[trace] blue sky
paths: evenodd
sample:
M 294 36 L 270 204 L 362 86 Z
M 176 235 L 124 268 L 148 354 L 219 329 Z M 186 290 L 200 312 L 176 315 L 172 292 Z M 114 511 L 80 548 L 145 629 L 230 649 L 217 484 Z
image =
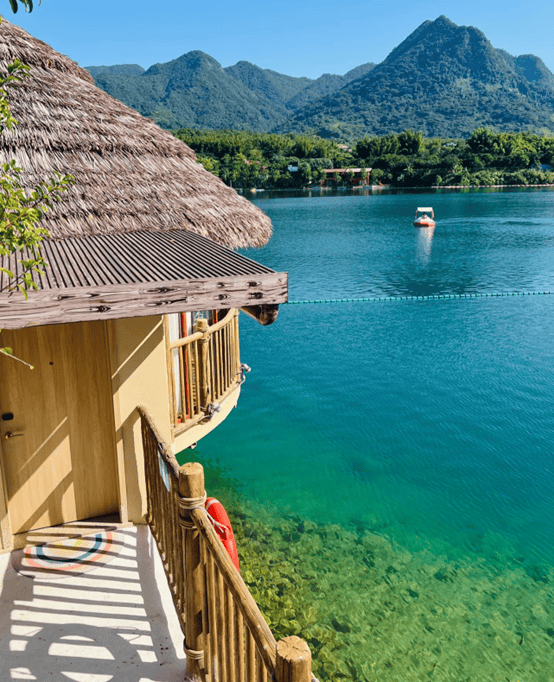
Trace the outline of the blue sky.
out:
M 337 0 L 243 0 L 233 3 L 228 0 L 208 0 L 203 2 L 131 0 L 46 0 L 40 6 L 36 0 L 33 14 L 26 14 L 20 9 L 16 16 L 11 13 L 8 0 L 0 0 L 0 10 L 6 18 L 75 60 L 82 66 L 137 63 L 146 68 L 154 63 L 169 61 L 191 50 L 199 49 L 209 54 L 226 67 L 242 60 L 289 75 L 316 78 L 326 72 L 343 74 L 354 67 L 369 61 L 378 62 L 425 20 L 434 19 L 443 14 L 459 25 L 472 25 L 482 30 L 495 47 L 502 48 L 515 55 L 532 53 L 540 57 L 554 73 L 554 3 L 543 0 L 523 3 L 514 0 L 414 1 L 343 3 Z

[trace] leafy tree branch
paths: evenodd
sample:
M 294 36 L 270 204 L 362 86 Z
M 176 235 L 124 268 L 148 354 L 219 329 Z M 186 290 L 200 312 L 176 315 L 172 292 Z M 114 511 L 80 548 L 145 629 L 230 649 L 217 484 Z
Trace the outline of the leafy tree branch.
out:
M 27 12 L 32 12 L 33 8 L 33 0 L 8 0 L 13 13 L 17 13 L 19 7 L 18 2 L 22 4 Z M 42 4 L 42 0 L 39 0 L 39 4 Z
M 58 201 L 74 180 L 73 176 L 55 172 L 47 182 L 41 182 L 29 192 L 25 189 L 21 181 L 22 170 L 13 159 L 1 165 L 0 176 L 0 256 L 9 256 L 25 252 L 25 256 L 20 258 L 21 273 L 16 276 L 14 272 L 5 267 L 0 267 L 0 271 L 8 277 L 7 289 L 19 289 L 26 299 L 28 288 L 38 288 L 32 277 L 33 272 L 41 272 L 47 265 L 41 253 L 41 240 L 48 235 L 48 231 L 38 225 L 45 214 Z M 18 122 L 13 116 L 10 108 L 7 89 L 18 85 L 29 76 L 30 69 L 18 59 L 14 59 L 6 68 L 6 72 L 0 75 L 0 135 L 7 129 L 11 130 Z M 0 348 L 0 352 L 32 367 L 13 355 L 13 348 Z M 33 10 L 32 0 L 19 0 L 25 7 L 28 12 Z M 17 0 L 9 0 L 14 13 L 18 9 Z

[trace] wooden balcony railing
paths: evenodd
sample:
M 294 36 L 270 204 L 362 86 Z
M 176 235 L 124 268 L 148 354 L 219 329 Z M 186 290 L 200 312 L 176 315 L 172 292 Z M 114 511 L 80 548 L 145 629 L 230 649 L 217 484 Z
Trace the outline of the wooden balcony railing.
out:
M 240 363 L 238 324 L 238 310 L 230 309 L 222 320 L 210 326 L 207 320 L 201 319 L 197 321 L 194 333 L 189 336 L 168 343 L 168 369 L 170 376 L 173 427 L 179 433 L 204 420 L 211 418 L 225 399 L 244 379 Z
M 190 463 L 180 466 L 160 436 L 147 409 L 139 405 L 144 452 L 148 502 L 147 519 L 160 552 L 185 640 L 186 674 L 193 682 L 314 682 L 311 670 L 311 655 L 308 645 L 298 637 L 288 637 L 277 642 L 243 580 L 220 541 L 205 509 L 204 471 L 200 463 Z

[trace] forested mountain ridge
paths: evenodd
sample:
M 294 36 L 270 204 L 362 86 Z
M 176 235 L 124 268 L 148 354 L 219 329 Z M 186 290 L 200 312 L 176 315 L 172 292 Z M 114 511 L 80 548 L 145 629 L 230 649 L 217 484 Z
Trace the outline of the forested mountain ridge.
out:
M 266 96 L 250 89 L 224 70 L 215 59 L 200 51 L 191 51 L 172 61 L 153 65 L 139 76 L 102 73 L 94 77 L 96 85 L 124 103 L 138 110 L 141 114 L 154 118 L 159 124 L 169 128 L 180 126 L 196 126 L 204 128 L 232 128 L 268 131 L 285 121 L 287 116 L 283 108 L 279 108 Z
M 349 84 L 336 93 L 320 100 L 312 108 L 296 114 L 292 129 L 319 129 L 340 123 L 343 130 L 379 135 L 411 128 L 428 135 L 467 136 L 479 126 L 487 126 L 502 131 L 525 130 L 554 130 L 554 77 L 539 58 L 531 55 L 515 57 L 493 47 L 484 34 L 476 28 L 459 26 L 442 16 L 436 20 L 424 22 L 367 75 Z
M 146 70 L 137 65 L 87 66 L 97 86 L 165 127 L 182 126 L 186 127 L 248 129 L 264 133 L 277 128 L 287 128 L 290 117 L 298 109 L 313 103 L 323 96 L 335 92 L 356 78 L 369 72 L 375 65 L 370 63 L 359 66 L 344 75 L 324 74 L 317 79 L 291 77 L 241 60 L 234 66 L 223 68 L 215 59 L 200 51 L 191 51 L 172 61 L 154 65 Z
M 239 130 L 316 133 L 327 137 L 358 138 L 364 135 L 382 135 L 413 128 L 429 136 L 466 137 L 478 127 L 484 126 L 500 131 L 554 131 L 554 76 L 539 58 L 533 55 L 513 56 L 493 46 L 478 28 L 459 26 L 442 16 L 434 21 L 425 21 L 378 65 L 366 63 L 343 75 L 325 74 L 315 80 L 288 76 L 242 61 L 225 69 L 213 58 L 200 51 L 189 52 L 170 62 L 155 65 L 142 73 L 117 70 L 130 66 L 89 67 L 98 86 L 166 127 L 226 128 Z
M 267 97 L 273 102 L 277 103 L 282 107 L 285 105 L 312 82 L 309 78 L 298 78 L 284 75 L 274 71 L 261 68 L 246 61 L 241 61 L 233 66 L 224 68 L 224 71 L 232 76 L 242 83 L 249 89 Z
M 144 68 L 137 64 L 120 64 L 122 65 L 102 66 L 91 66 L 85 67 L 91 74 L 94 78 L 99 75 L 105 73 L 138 76 L 145 72 Z

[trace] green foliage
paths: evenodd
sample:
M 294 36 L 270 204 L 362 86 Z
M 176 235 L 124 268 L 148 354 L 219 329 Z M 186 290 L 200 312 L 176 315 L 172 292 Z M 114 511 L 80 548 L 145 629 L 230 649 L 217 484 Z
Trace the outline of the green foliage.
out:
M 472 133 L 467 140 L 442 138 L 423 138 L 420 134 L 409 131 L 395 135 L 370 138 L 366 137 L 357 143 L 356 152 L 359 156 L 358 163 L 365 162 L 373 168 L 372 181 L 384 182 L 381 170 L 385 173 L 389 183 L 395 186 L 430 186 L 453 185 L 543 184 L 551 182 L 552 172 L 541 169 L 541 164 L 551 164 L 554 160 L 554 141 L 552 136 L 527 133 L 501 133 L 480 127 Z
M 73 181 L 73 177 L 55 172 L 48 182 L 41 182 L 28 194 L 21 183 L 21 170 L 13 160 L 3 164 L 0 174 L 0 256 L 8 256 L 22 251 L 26 248 L 31 254 L 32 258 L 22 258 L 18 261 L 22 267 L 21 275 L 16 279 L 13 272 L 4 267 L 0 268 L 9 278 L 9 286 L 18 288 L 26 298 L 28 287 L 37 288 L 32 277 L 32 271 L 39 271 L 47 265 L 40 252 L 40 241 L 49 233 L 38 225 L 45 211 L 53 206 L 53 202 L 59 201 L 61 195 Z M 18 85 L 29 73 L 29 67 L 17 59 L 7 65 L 5 74 L 0 74 L 0 135 L 6 128 L 10 131 L 17 122 L 11 112 L 6 89 Z M 0 348 L 0 352 L 28 365 L 32 369 L 31 365 L 14 356 L 11 348 Z M 32 0 L 20 0 L 29 12 L 33 10 Z M 12 10 L 17 11 L 17 0 L 11 0 Z
M 139 76 L 146 71 L 144 68 L 137 64 L 119 64 L 121 65 L 103 66 L 89 66 L 85 67 L 91 74 L 95 78 L 103 74 L 115 74 L 127 76 Z
M 13 13 L 17 13 L 19 7 L 18 2 L 22 4 L 27 12 L 33 12 L 33 0 L 9 0 L 10 6 Z M 42 0 L 40 0 L 39 4 L 42 4 Z
M 26 290 L 31 287 L 37 288 L 32 278 L 32 271 L 40 272 L 47 264 L 40 252 L 40 242 L 49 233 L 38 225 L 45 211 L 52 207 L 54 202 L 59 201 L 61 193 L 66 190 L 74 178 L 57 173 L 48 181 L 38 184 L 28 196 L 20 181 L 21 170 L 12 159 L 10 162 L 3 164 L 0 178 L 0 255 L 5 256 L 22 251 L 26 247 L 32 254 L 33 258 L 20 260 L 23 270 L 22 274 L 18 280 L 14 280 L 14 285 L 27 297 Z M 14 273 L 2 267 L 0 270 L 7 274 L 10 279 L 15 277 Z
M 300 188 L 319 183 L 323 175 L 322 168 L 354 166 L 354 156 L 333 141 L 314 136 L 289 134 L 285 135 L 228 130 L 217 131 L 211 130 L 200 130 L 184 128 L 173 132 L 177 137 L 187 143 L 197 154 L 198 161 L 208 170 L 218 176 L 226 183 L 234 187 L 249 188 Z
M 299 188 L 316 185 L 324 178 L 323 169 L 335 168 L 372 167 L 371 183 L 406 187 L 413 186 L 525 184 L 552 183 L 552 172 L 541 169 L 541 164 L 554 165 L 554 136 L 525 133 L 501 133 L 480 127 L 467 140 L 443 138 L 424 138 L 420 132 L 407 130 L 397 134 L 363 138 L 352 144 L 353 152 L 349 152 L 334 141 L 310 135 L 255 133 L 251 131 L 182 129 L 173 133 L 192 147 L 204 167 L 234 187 L 251 188 Z M 336 173 L 334 179 L 337 186 L 349 186 L 349 179 Z M 298 171 L 288 169 L 294 165 Z
M 410 155 L 414 155 L 419 153 L 423 145 L 423 135 L 419 132 L 411 130 L 406 130 L 397 136 L 400 154 Z
M 31 68 L 26 65 L 22 64 L 18 58 L 7 65 L 7 75 L 4 76 L 0 75 L 0 135 L 6 127 L 9 131 L 19 122 L 12 116 L 7 97 L 7 88 L 13 87 L 22 82 L 25 77 L 28 77 L 28 73 Z
M 195 126 L 205 128 L 252 128 L 266 132 L 285 122 L 287 116 L 285 103 L 274 101 L 257 90 L 249 87 L 226 70 L 215 59 L 200 51 L 191 51 L 172 61 L 154 65 L 142 73 L 124 73 L 121 69 L 99 72 L 92 68 L 96 85 L 145 116 L 154 118 L 161 127 L 171 129 L 181 126 Z M 163 116 L 159 117 L 160 107 L 165 111 Z
M 40 243 L 47 231 L 37 226 L 45 211 L 52 207 L 54 201 L 58 201 L 61 193 L 67 189 L 74 177 L 57 173 L 47 182 L 39 183 L 28 196 L 21 183 L 21 170 L 12 159 L 3 165 L 0 175 L 0 255 L 8 255 L 20 252 L 26 247 L 33 254 L 33 258 L 21 259 L 22 273 L 19 280 L 13 283 L 26 297 L 26 290 L 30 287 L 37 288 L 32 279 L 32 271 L 38 271 L 47 264 L 40 254 Z M 6 88 L 13 87 L 29 75 L 29 68 L 17 59 L 7 65 L 6 74 L 0 76 L 0 133 L 6 128 L 11 129 L 18 123 L 12 115 L 7 97 Z M 0 268 L 10 278 L 15 278 L 14 273 L 4 268 Z

